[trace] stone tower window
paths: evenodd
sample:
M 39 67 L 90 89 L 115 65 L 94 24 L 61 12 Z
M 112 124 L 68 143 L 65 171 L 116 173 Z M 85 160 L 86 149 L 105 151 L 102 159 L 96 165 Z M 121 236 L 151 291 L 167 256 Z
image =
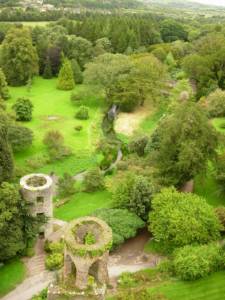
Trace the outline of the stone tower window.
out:
M 37 200 L 37 203 L 43 203 L 44 201 L 44 197 L 38 196 L 36 200 Z

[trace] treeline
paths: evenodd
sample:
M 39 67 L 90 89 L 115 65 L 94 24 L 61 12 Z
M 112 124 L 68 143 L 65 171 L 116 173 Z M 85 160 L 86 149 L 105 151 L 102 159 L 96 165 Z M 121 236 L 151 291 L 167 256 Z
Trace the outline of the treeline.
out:
M 51 4 L 55 5 L 56 7 L 61 6 L 65 7 L 67 6 L 78 7 L 82 7 L 98 9 L 106 9 L 125 8 L 136 8 L 142 4 L 139 1 L 135 0 L 107 0 L 109 1 L 102 0 L 45 0 L 44 3 Z

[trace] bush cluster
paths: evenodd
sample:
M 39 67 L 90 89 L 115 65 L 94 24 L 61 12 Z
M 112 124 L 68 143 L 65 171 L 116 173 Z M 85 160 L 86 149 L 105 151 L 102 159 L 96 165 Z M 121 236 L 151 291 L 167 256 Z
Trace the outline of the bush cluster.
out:
M 81 120 L 85 120 L 89 119 L 89 111 L 88 107 L 84 106 L 80 106 L 78 111 L 76 112 L 75 117 L 77 119 Z
M 46 268 L 49 270 L 55 270 L 60 269 L 63 265 L 64 261 L 64 257 L 63 252 L 64 247 L 63 243 L 52 243 L 46 242 L 45 246 L 45 250 L 48 254 L 45 261 Z
M 13 108 L 16 114 L 16 120 L 19 121 L 31 121 L 32 117 L 33 105 L 29 99 L 23 98 L 19 98 L 13 106 Z
M 205 277 L 211 273 L 215 271 L 219 270 L 223 268 L 225 264 L 223 251 L 220 246 L 213 244 L 208 245 L 194 246 L 186 246 L 182 248 L 175 251 L 173 262 L 173 269 L 176 276 L 183 280 L 194 280 Z

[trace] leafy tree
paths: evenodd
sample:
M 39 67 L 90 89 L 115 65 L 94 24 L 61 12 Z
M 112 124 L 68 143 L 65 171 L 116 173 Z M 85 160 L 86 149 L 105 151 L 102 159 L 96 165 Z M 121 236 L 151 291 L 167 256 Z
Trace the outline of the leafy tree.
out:
M 149 229 L 152 233 L 156 241 L 160 243 L 165 247 L 172 249 L 191 244 L 202 244 L 217 240 L 220 236 L 220 225 L 218 220 L 212 207 L 206 203 L 204 199 L 194 194 L 182 193 L 178 192 L 175 188 L 168 188 L 163 190 L 152 199 L 152 210 L 149 215 L 149 223 L 150 221 Z
M 1 68 L 0 69 L 0 98 L 1 98 L 5 100 L 9 99 L 10 95 L 9 97 L 9 91 L 5 76 Z
M 90 170 L 89 170 L 85 176 L 84 183 L 85 187 L 85 191 L 90 192 L 95 192 L 95 191 L 104 189 L 105 187 L 103 174 L 101 172 L 98 168 Z
M 8 122 L 7 117 L 5 113 L 1 112 L 0 115 L 0 183 L 4 182 L 2 181 L 7 181 L 11 179 L 13 175 L 14 167 L 13 157 L 11 148 L 9 143 L 8 136 Z
M 128 174 L 128 176 L 121 182 L 117 185 L 115 191 L 113 195 L 114 205 L 115 207 L 120 208 L 127 209 L 134 213 L 140 217 L 144 220 L 147 220 L 148 215 L 151 205 L 151 201 L 153 194 L 153 189 L 148 181 L 145 177 Z
M 225 232 L 225 207 L 221 206 L 222 207 L 217 207 L 215 210 L 215 212 L 218 218 L 221 225 L 221 231 L 224 232 Z
M 0 209 L 0 241 L 0 257 L 1 261 L 3 261 L 13 257 L 25 248 L 25 245 L 23 233 L 23 223 L 20 212 L 20 206 L 21 198 L 18 190 L 11 184 L 7 183 L 3 183 L 0 187 L 0 204 L 1 202 Z
M 224 263 L 223 262 L 223 258 L 221 248 L 220 246 L 212 244 L 207 245 L 195 246 L 186 246 L 177 250 L 175 253 L 173 261 L 173 267 L 175 275 L 181 279 L 181 280 L 185 280 L 189 281 L 196 280 L 200 278 L 203 278 L 207 276 L 211 273 L 223 268 Z
M 157 175 L 162 184 L 167 185 L 174 185 L 180 187 L 186 182 L 194 178 L 198 174 L 206 169 L 208 160 L 216 157 L 216 150 L 218 142 L 216 131 L 209 122 L 202 108 L 190 101 L 178 104 L 173 113 L 170 114 L 161 120 L 153 136 L 153 142 L 155 150 L 150 156 L 157 169 Z
M 112 51 L 111 47 L 111 43 L 109 39 L 107 38 L 100 38 L 102 39 L 98 39 L 95 43 L 94 52 L 94 56 L 98 56 L 106 53 L 106 52 L 110 53 Z
M 164 41 L 167 42 L 172 42 L 178 40 L 187 40 L 188 35 L 184 28 L 180 23 L 175 20 L 171 19 L 165 19 L 161 24 L 161 35 Z
M 62 134 L 59 131 L 55 130 L 51 130 L 47 132 L 46 133 L 42 142 L 47 146 L 49 154 L 50 160 L 51 161 L 59 160 L 71 155 L 71 150 L 67 147 L 64 144 L 64 138 Z
M 142 228 L 146 225 L 145 224 L 138 216 L 131 212 L 125 209 L 100 209 L 94 212 L 94 216 L 95 216 L 103 220 L 112 228 L 113 234 L 113 248 L 115 248 L 122 244 L 125 240 L 130 238 L 135 237 L 136 234 L 138 229 Z
M 57 88 L 63 90 L 72 90 L 75 86 L 74 78 L 73 76 L 73 72 L 70 61 L 69 60 L 65 60 L 60 70 L 58 78 Z
M 81 70 L 79 65 L 75 59 L 72 59 L 71 61 L 71 65 L 73 73 L 73 76 L 75 84 L 81 84 L 83 81 L 83 74 Z
M 219 188 L 219 191 L 217 191 L 221 194 L 224 194 L 225 192 L 225 154 L 223 153 L 218 156 L 215 166 L 216 172 L 216 180 L 218 184 Z
M 139 55 L 133 59 L 134 65 L 129 73 L 118 76 L 111 85 L 110 90 L 110 95 L 109 97 L 113 103 L 117 103 L 123 111 L 131 111 L 135 109 L 138 105 L 143 105 L 146 100 L 156 101 L 159 95 L 164 83 L 166 76 L 165 68 L 164 67 L 159 60 L 152 55 L 145 54 L 143 55 Z
M 39 230 L 40 225 L 42 225 L 44 221 L 31 216 L 29 212 L 29 207 L 25 201 L 21 198 L 20 193 L 18 188 L 12 184 L 5 182 L 0 185 L 0 260 L 5 261 L 17 255 L 22 253 L 29 244 L 29 240 L 30 241 L 35 238 Z
M 31 146 L 33 141 L 33 133 L 31 129 L 22 126 L 12 125 L 8 127 L 8 139 L 10 144 L 11 144 L 13 151 L 14 152 L 18 152 L 27 148 Z
M 65 173 L 64 172 L 63 177 L 60 177 L 58 183 L 58 192 L 60 197 L 67 197 L 73 195 L 75 192 L 76 191 L 74 186 L 75 184 L 75 182 L 74 177 L 67 173 Z
M 12 108 L 13 108 L 16 114 L 16 120 L 19 121 L 31 121 L 32 117 L 32 115 L 33 105 L 29 99 L 23 98 L 18 98 L 16 102 L 13 106 Z
M 49 56 L 48 56 L 46 60 L 46 61 L 43 74 L 43 78 L 48 79 L 52 78 L 53 75 L 52 72 L 51 62 Z
M 68 55 L 69 59 L 74 59 L 77 61 L 81 68 L 83 70 L 86 63 L 88 63 L 91 59 L 93 55 L 93 50 L 92 43 L 86 39 L 82 38 L 83 37 L 72 36 L 69 41 L 69 53 Z
M 225 92 L 220 89 L 218 89 L 208 95 L 207 98 L 201 100 L 200 102 L 207 112 L 210 118 L 220 117 L 224 117 L 225 115 Z
M 38 73 L 38 59 L 36 51 L 32 44 L 31 36 L 29 30 L 24 27 L 22 28 L 14 28 L 8 31 L 6 36 L 2 44 L 1 55 L 1 63 L 2 67 L 7 79 L 8 83 L 15 86 L 24 85 L 26 84 L 29 78 Z
M 116 54 L 106 53 L 95 58 L 91 63 L 87 64 L 86 69 L 84 73 L 85 83 L 90 84 L 96 85 L 104 89 L 106 93 L 107 99 L 108 101 L 110 98 L 110 88 L 120 76 L 125 74 L 129 74 L 134 66 L 133 62 L 132 62 L 128 56 L 120 54 Z

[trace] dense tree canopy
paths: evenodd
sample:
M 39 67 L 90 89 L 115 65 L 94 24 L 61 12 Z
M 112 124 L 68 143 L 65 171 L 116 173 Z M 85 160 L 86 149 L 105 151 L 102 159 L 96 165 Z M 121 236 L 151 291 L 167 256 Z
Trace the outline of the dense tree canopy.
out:
M 204 244 L 218 239 L 220 235 L 219 232 L 221 226 L 212 207 L 206 203 L 204 199 L 194 194 L 180 193 L 173 188 L 164 189 L 152 199 L 152 210 L 149 215 L 149 223 L 150 221 L 149 229 L 152 233 L 156 241 L 162 243 L 165 247 L 172 248 L 180 247 L 191 244 Z
M 209 122 L 202 108 L 195 103 L 186 101 L 186 102 L 178 104 L 178 105 L 171 114 L 162 119 L 152 136 L 152 146 L 155 151 L 152 152 L 150 156 L 157 169 L 160 180 L 163 184 L 169 185 L 182 186 L 187 181 L 192 179 L 207 167 L 208 159 L 213 159 L 216 155 L 216 150 L 218 143 L 217 134 L 215 130 Z
M 37 53 L 35 47 L 33 47 L 31 37 L 29 30 L 24 28 L 22 29 L 18 28 L 14 28 L 8 32 L 3 42 L 1 52 L 1 65 L 6 76 L 7 80 L 10 85 L 22 85 L 26 84 L 29 78 L 38 73 L 38 58 Z

